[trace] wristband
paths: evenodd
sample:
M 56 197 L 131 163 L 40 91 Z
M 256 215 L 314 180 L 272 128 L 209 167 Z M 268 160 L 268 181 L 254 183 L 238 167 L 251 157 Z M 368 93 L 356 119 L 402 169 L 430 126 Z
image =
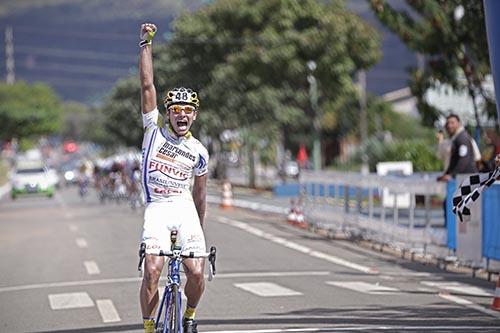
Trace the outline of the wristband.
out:
M 144 34 L 143 34 L 139 43 L 139 47 L 143 47 L 147 45 L 151 45 L 152 43 L 153 38 L 156 32 L 156 30 L 152 31 L 145 32 Z

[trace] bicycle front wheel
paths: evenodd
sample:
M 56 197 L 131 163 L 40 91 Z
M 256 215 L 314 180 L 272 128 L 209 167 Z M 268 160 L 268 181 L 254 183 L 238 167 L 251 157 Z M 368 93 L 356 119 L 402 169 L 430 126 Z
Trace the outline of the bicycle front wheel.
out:
M 181 327 L 182 323 L 181 316 L 181 294 L 179 290 L 179 285 L 173 285 L 171 291 L 171 302 L 168 311 L 169 311 L 168 315 L 169 319 L 168 321 L 169 333 L 177 333 L 181 332 Z

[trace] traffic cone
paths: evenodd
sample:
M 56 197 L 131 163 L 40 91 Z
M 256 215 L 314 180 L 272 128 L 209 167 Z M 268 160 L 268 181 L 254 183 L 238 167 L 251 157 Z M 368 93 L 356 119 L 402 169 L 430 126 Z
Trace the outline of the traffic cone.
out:
M 233 198 L 232 189 L 231 185 L 229 181 L 225 181 L 223 184 L 222 189 L 222 199 L 220 205 L 221 208 L 225 209 L 229 209 L 233 207 Z
M 303 212 L 301 201 L 301 199 L 299 199 L 296 206 L 295 210 L 296 214 L 296 225 L 301 228 L 306 229 L 307 227 L 307 225 L 304 213 Z
M 287 215 L 287 221 L 288 223 L 293 225 L 297 222 L 297 218 L 295 200 L 293 199 L 291 199 L 290 203 L 290 209 Z
M 500 311 L 500 277 L 498 277 L 494 295 L 493 302 L 491 306 L 491 308 L 495 310 Z

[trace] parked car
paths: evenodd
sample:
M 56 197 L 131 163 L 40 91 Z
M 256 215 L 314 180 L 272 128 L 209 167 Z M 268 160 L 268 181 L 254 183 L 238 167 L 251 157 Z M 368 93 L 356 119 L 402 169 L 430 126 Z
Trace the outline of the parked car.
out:
M 60 177 L 56 169 L 54 168 L 49 168 L 48 167 L 47 172 L 49 176 L 49 184 L 53 185 L 56 189 L 59 189 L 60 187 Z
M 47 169 L 41 161 L 24 161 L 18 163 L 14 170 L 11 180 L 11 195 L 12 199 L 16 199 L 19 195 L 31 195 L 33 194 L 44 195 L 50 198 L 53 197 L 55 185 Z

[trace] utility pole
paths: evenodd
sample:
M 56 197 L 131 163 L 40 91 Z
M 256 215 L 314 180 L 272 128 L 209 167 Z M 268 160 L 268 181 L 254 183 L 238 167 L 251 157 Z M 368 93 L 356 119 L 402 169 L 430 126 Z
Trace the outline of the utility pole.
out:
M 316 63 L 311 60 L 307 62 L 307 66 L 309 71 L 307 78 L 307 80 L 310 86 L 309 93 L 311 107 L 313 114 L 313 167 L 315 171 L 321 170 L 321 150 L 320 121 L 318 115 L 318 92 L 317 81 L 314 76 L 313 73 L 316 68 Z
M 5 30 L 5 42 L 6 64 L 6 83 L 10 85 L 15 84 L 15 73 L 14 52 L 13 35 L 13 31 L 11 26 L 7 26 Z
M 360 115 L 360 136 L 362 151 L 362 159 L 361 174 L 369 174 L 369 160 L 368 155 L 366 150 L 366 146 L 368 137 L 368 127 L 366 93 L 366 73 L 364 70 L 360 70 L 357 74 L 358 87 L 359 91 Z

